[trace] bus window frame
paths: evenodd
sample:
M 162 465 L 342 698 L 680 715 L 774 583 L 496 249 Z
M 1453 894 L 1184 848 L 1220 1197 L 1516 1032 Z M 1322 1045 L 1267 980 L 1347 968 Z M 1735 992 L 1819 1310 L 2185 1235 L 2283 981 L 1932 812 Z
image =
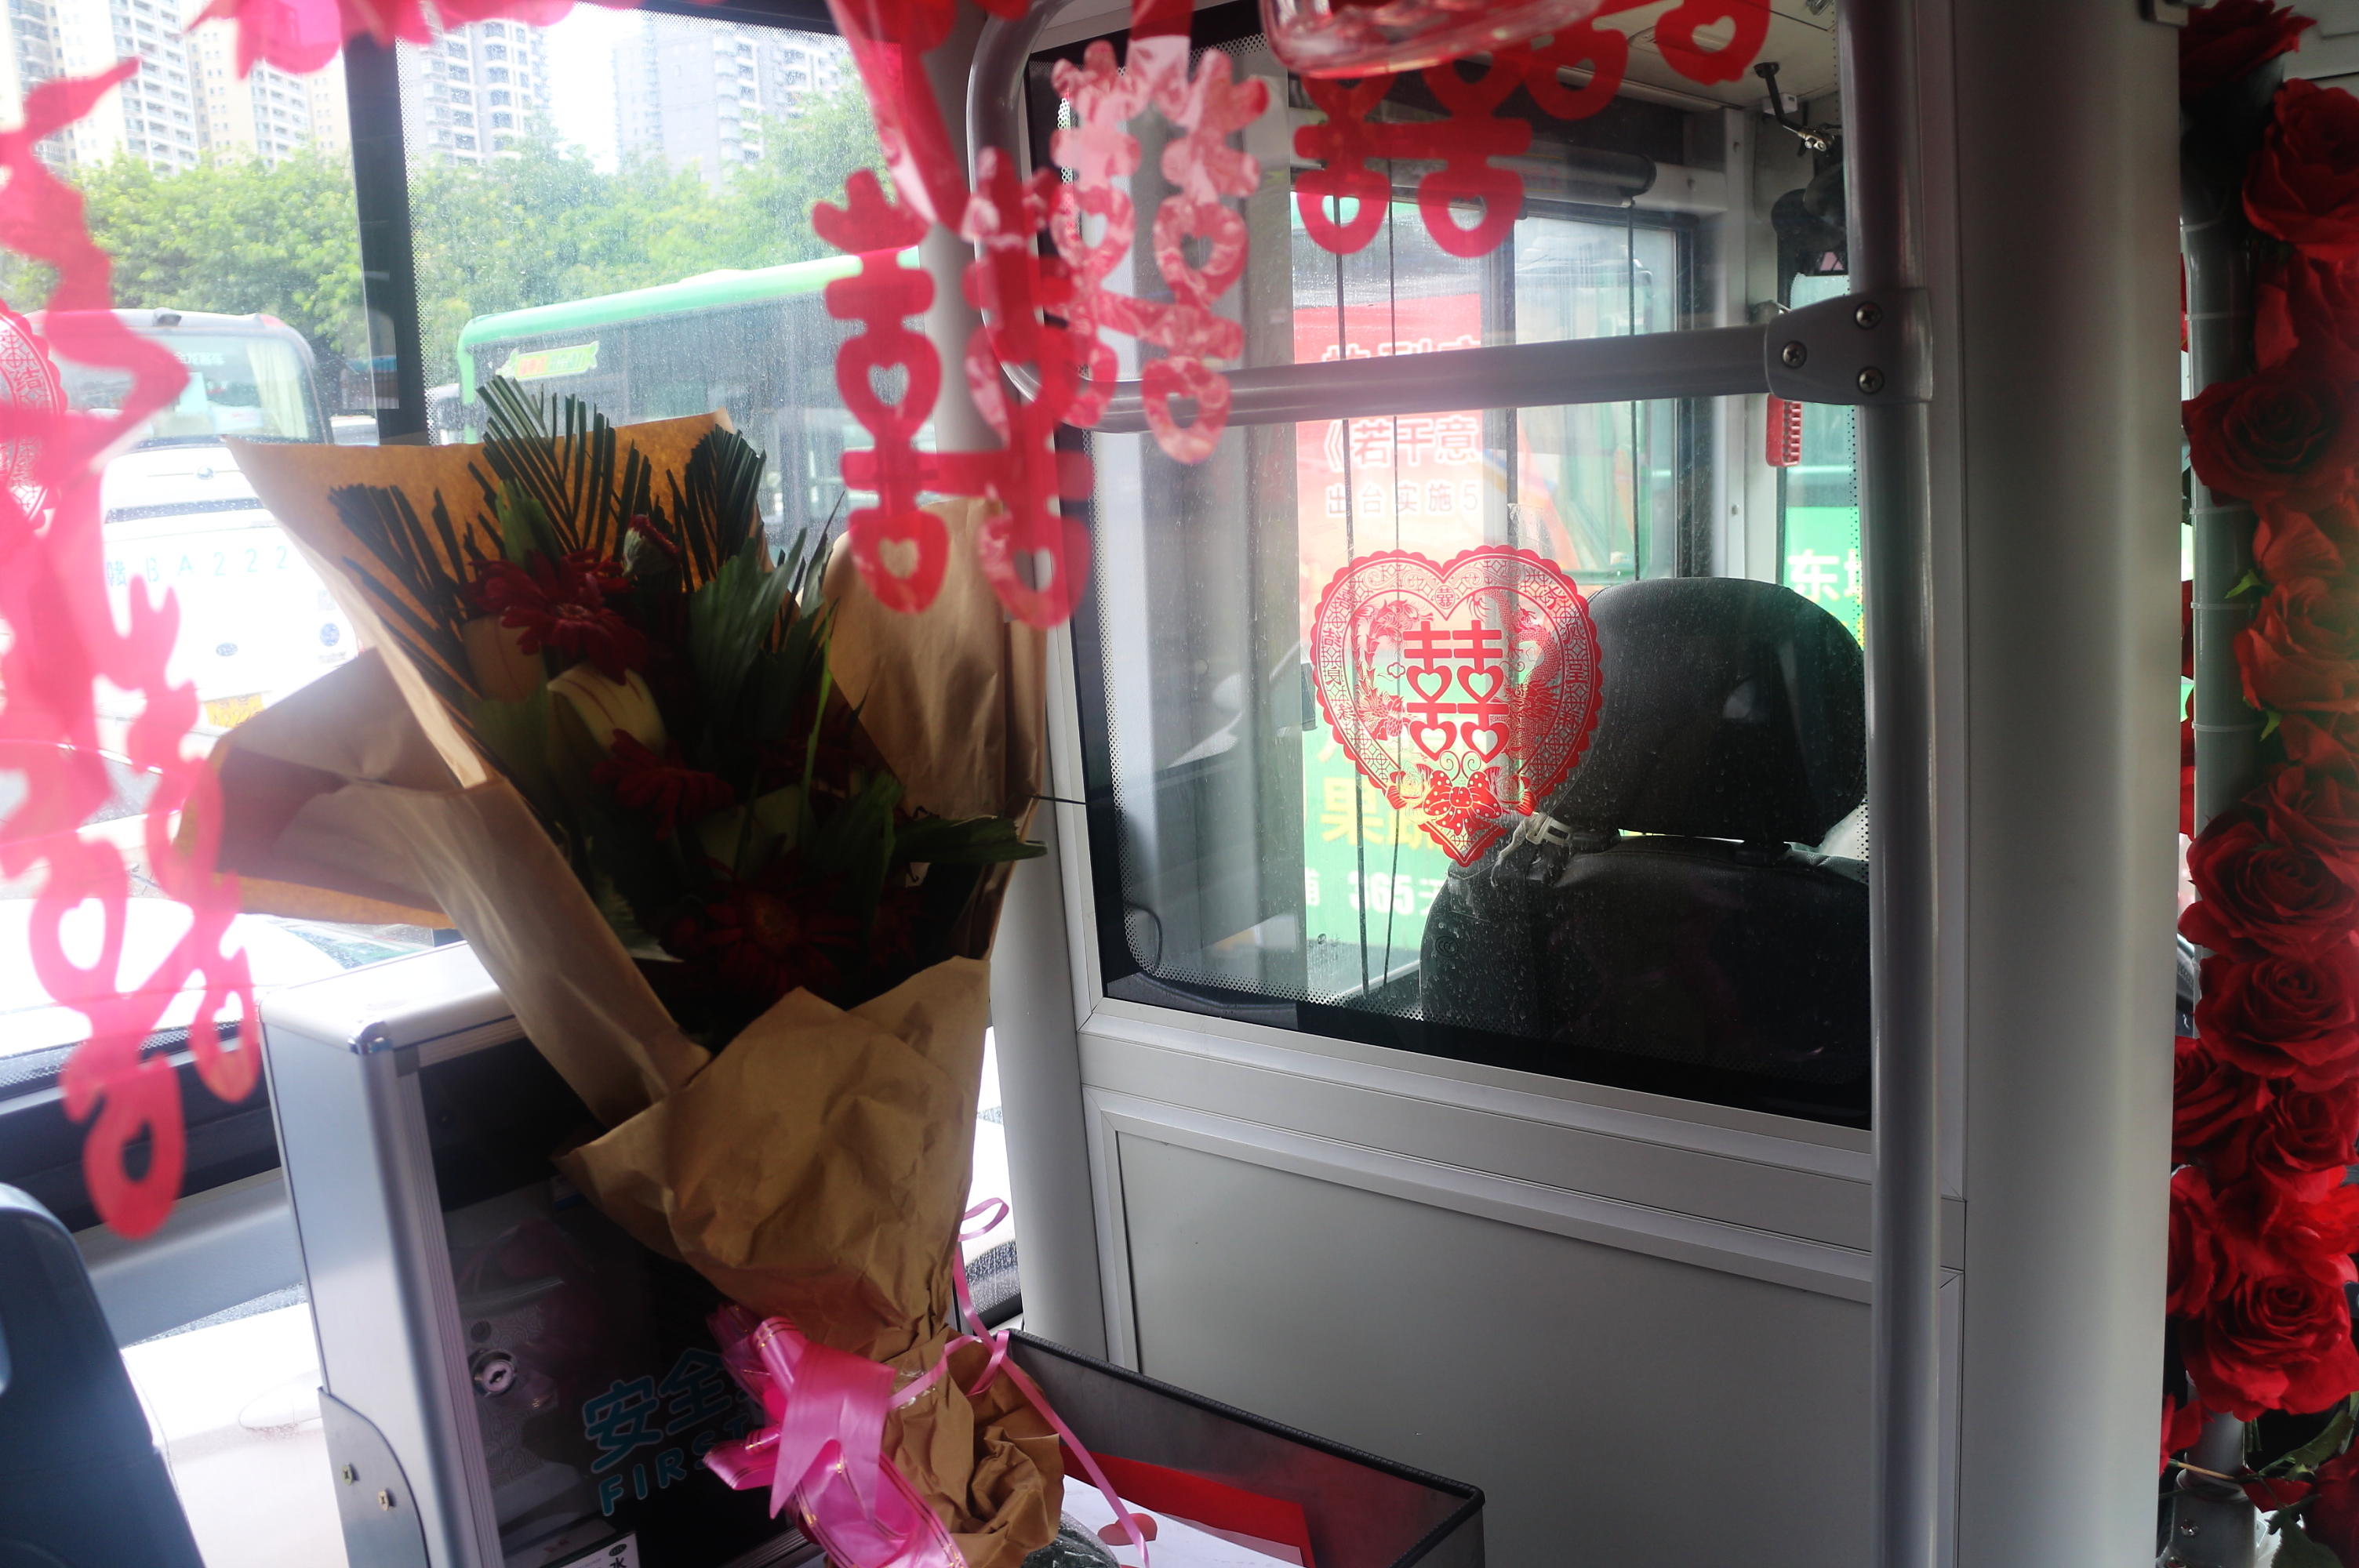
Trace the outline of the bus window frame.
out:
M 1273 1027 L 1293 1033 L 1781 1116 L 1832 1127 L 1868 1127 L 1865 1085 L 1855 1105 L 1815 1102 L 1801 1084 L 1437 1023 L 1384 1010 L 1249 991 L 1157 974 L 1131 951 L 1122 806 L 1115 794 L 1106 678 L 1109 649 L 1096 596 L 1084 594 L 1070 625 L 1087 853 L 1082 873 L 1097 993 L 1107 1000 L 1169 1010 L 1180 1020 L 1217 1020 Z M 1711 493 L 1712 465 L 1724 460 L 1709 410 L 1712 400 L 1757 395 L 1730 348 L 1758 353 L 1759 327 L 1684 327 L 1611 337 L 1440 351 L 1400 358 L 1256 366 L 1231 373 L 1234 434 L 1334 419 L 1375 418 L 1399 412 L 1482 406 L 1487 439 L 1516 429 L 1519 410 L 1599 403 L 1669 404 L 1678 409 L 1681 487 Z M 1079 59 L 1092 42 L 1123 43 L 1126 31 L 1039 49 L 1027 59 L 1021 112 L 1037 168 L 1059 122 L 1054 91 L 1044 91 L 1049 61 Z M 1710 561 L 1712 519 L 1685 504 L 1665 536 L 1638 542 L 1639 563 L 1655 552 L 1661 568 L 1644 575 L 1696 576 Z M 1692 213 L 1647 213 L 1647 225 L 1670 233 L 1681 270 L 1673 290 L 1680 314 L 1691 319 L 1707 300 L 1702 243 Z M 1198 54 L 1259 36 L 1260 17 L 1252 5 L 1230 4 L 1198 12 L 1190 49 Z M 1592 222 L 1625 210 L 1542 197 L 1527 203 L 1527 215 Z M 1511 398 L 1484 400 L 1474 389 L 1518 360 Z M 1276 416 L 1254 407 L 1253 382 L 1282 383 Z M 1483 274 L 1484 328 L 1494 326 L 1494 268 Z M 1512 338 L 1514 289 L 1512 265 L 1504 269 L 1506 337 Z M 1060 444 L 1086 440 L 1087 432 L 1062 430 Z M 1098 507 L 1093 496 L 1085 520 L 1095 536 Z M 1113 432 L 1144 439 L 1126 423 Z M 1777 520 L 1782 565 L 1783 503 Z

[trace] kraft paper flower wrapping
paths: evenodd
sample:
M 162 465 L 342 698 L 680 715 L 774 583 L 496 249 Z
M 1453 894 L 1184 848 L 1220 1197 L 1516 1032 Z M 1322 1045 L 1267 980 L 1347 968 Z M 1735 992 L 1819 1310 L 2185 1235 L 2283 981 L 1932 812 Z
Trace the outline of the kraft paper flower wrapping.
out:
M 258 494 L 321 567 L 370 651 L 238 728 L 218 748 L 225 811 L 223 865 L 242 876 L 251 909 L 386 919 L 441 914 L 466 935 L 535 1044 L 608 1130 L 557 1158 L 602 1210 L 647 1245 L 693 1265 L 724 1293 L 759 1314 L 785 1316 L 816 1341 L 915 1373 L 932 1364 L 947 1339 L 988 1008 L 986 956 L 1007 866 L 985 875 L 953 935 L 953 955 L 848 1011 L 797 989 L 711 1054 L 677 1024 L 527 802 L 470 737 L 359 582 L 368 565 L 329 493 L 353 484 L 397 488 L 424 516 L 435 497 L 475 496 L 475 447 L 349 449 L 241 446 L 237 458 Z M 911 806 L 942 818 L 1028 815 L 1041 760 L 1041 634 L 1005 620 L 968 547 L 983 503 L 938 507 L 956 539 L 951 574 L 928 611 L 908 616 L 880 607 L 840 553 L 825 574 L 831 676 Z M 1062 1475 L 1054 1433 L 1004 1378 L 971 1400 L 958 1385 L 981 1368 L 979 1350 L 887 1424 L 886 1450 L 950 1530 L 972 1568 L 1012 1568 L 1056 1531 Z M 662 486 L 714 422 L 709 417 L 624 427 L 621 445 L 646 457 Z

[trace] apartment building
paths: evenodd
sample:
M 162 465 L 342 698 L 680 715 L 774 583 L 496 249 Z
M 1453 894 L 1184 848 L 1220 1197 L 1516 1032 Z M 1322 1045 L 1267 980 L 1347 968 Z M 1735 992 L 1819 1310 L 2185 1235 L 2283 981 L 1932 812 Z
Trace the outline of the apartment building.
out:
M 174 0 L 6 0 L 7 27 L 0 32 L 0 102 L 19 103 L 29 89 L 55 76 L 93 74 L 131 55 L 139 58 L 141 69 L 74 128 L 40 145 L 40 155 L 55 168 L 93 167 L 126 152 L 163 173 L 189 168 L 207 151 L 274 160 L 308 146 L 339 149 L 350 145 L 341 59 L 310 77 L 294 77 L 260 64 L 245 79 L 235 71 L 235 36 L 232 23 L 215 22 L 187 33 Z
M 49 8 L 56 41 L 56 72 L 77 75 L 103 70 L 125 57 L 137 56 L 140 70 L 99 103 L 91 114 L 62 135 L 58 152 L 63 162 L 81 168 L 101 163 L 125 150 L 163 173 L 193 167 L 206 146 L 205 105 L 194 57 L 177 6 L 168 0 L 33 0 Z
M 235 71 L 236 34 L 231 22 L 215 20 L 194 30 L 188 38 L 202 97 L 204 146 L 224 153 L 245 153 L 270 161 L 310 146 L 337 151 L 350 146 L 349 121 L 341 57 L 310 76 L 295 76 L 259 63 L 242 80 Z
M 791 116 L 810 94 L 840 87 L 853 68 L 842 43 L 825 36 L 718 24 L 702 19 L 641 13 L 636 36 L 619 42 L 614 54 L 618 148 L 624 156 L 654 152 L 679 168 L 694 166 L 716 184 L 733 166 L 758 161 L 764 150 L 763 121 Z

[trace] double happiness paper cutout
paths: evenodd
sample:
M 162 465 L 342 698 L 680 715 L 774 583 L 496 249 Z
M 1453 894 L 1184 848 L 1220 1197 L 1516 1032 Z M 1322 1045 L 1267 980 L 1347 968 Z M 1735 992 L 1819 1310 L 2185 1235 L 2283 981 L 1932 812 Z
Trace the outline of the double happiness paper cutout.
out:
M 1088 575 L 1089 540 L 1077 506 L 1092 493 L 1087 456 L 1056 449 L 1055 430 L 1072 412 L 1085 349 L 1072 322 L 1074 291 L 1065 261 L 1038 254 L 1036 237 L 1049 225 L 1054 170 L 1020 181 L 1004 148 L 977 150 L 978 189 L 970 189 L 924 65 L 924 55 L 944 40 L 956 13 L 955 0 L 829 0 L 867 92 L 897 200 L 886 198 L 873 173 L 861 169 L 848 178 L 843 204 L 814 207 L 814 230 L 836 248 L 862 255 L 860 272 L 826 288 L 829 314 L 864 326 L 838 351 L 837 380 L 849 409 L 876 440 L 871 451 L 845 453 L 841 468 L 846 487 L 877 495 L 878 504 L 854 509 L 846 524 L 853 558 L 871 591 L 891 609 L 916 611 L 931 603 L 947 568 L 948 529 L 918 504 L 921 492 L 985 497 L 1000 503 L 977 534 L 978 564 L 1008 613 L 1031 625 L 1052 628 L 1069 619 Z M 920 452 L 914 438 L 932 413 L 942 378 L 939 348 L 905 322 L 934 301 L 933 281 L 901 265 L 898 254 L 939 223 L 954 227 L 979 253 L 962 274 L 963 295 L 984 319 L 965 347 L 963 373 L 978 410 L 1004 443 L 996 451 Z M 871 372 L 895 367 L 906 373 L 901 395 L 888 403 L 875 389 Z M 1029 366 L 1037 385 L 1029 399 L 1015 396 L 1005 373 L 1008 365 Z M 1025 0 L 984 0 L 995 16 L 1021 16 Z
M 1242 276 L 1248 249 L 1245 219 L 1222 199 L 1251 195 L 1261 180 L 1260 164 L 1228 141 L 1268 110 L 1267 83 L 1256 78 L 1236 83 L 1229 56 L 1211 49 L 1189 70 L 1189 7 L 1184 0 L 1135 0 L 1125 70 L 1117 68 L 1111 45 L 1091 43 L 1081 66 L 1060 60 L 1052 72 L 1056 92 L 1071 104 L 1077 127 L 1053 133 L 1051 157 L 1074 178 L 1057 189 L 1050 234 L 1075 279 L 1074 327 L 1083 341 L 1088 380 L 1071 414 L 1075 424 L 1095 425 L 1117 377 L 1115 354 L 1100 334 L 1114 330 L 1167 351 L 1141 368 L 1143 411 L 1159 447 L 1177 462 L 1201 462 L 1211 455 L 1226 426 L 1230 399 L 1227 380 L 1207 362 L 1243 355 L 1243 328 L 1215 312 L 1214 304 Z M 1108 289 L 1104 281 L 1131 250 L 1137 225 L 1132 198 L 1114 181 L 1140 168 L 1141 146 L 1127 122 L 1151 104 L 1186 134 L 1165 146 L 1159 168 L 1176 192 L 1159 203 L 1152 226 L 1153 254 L 1173 297 L 1166 303 Z M 1195 401 L 1196 417 L 1183 427 L 1170 406 L 1180 397 Z M 1205 242 L 1206 260 L 1201 267 L 1188 262 L 1185 246 L 1191 240 Z M 1095 243 L 1085 239 L 1084 225 L 1103 225 Z
M 1594 730 L 1602 703 L 1601 666 L 1593 625 L 1580 589 L 1552 562 L 1527 550 L 1486 546 L 1463 553 L 1443 566 L 1413 552 L 1387 551 L 1353 560 L 1332 579 L 1318 604 L 1311 641 L 1313 676 L 1322 712 L 1342 749 L 1394 808 L 1416 812 L 1428 834 L 1459 864 L 1470 864 L 1508 830 L 1507 815 L 1532 812 L 1578 762 Z
M 1490 161 L 1527 152 L 1533 136 L 1529 120 L 1499 118 L 1496 112 L 1516 87 L 1526 87 L 1543 113 L 1567 122 L 1594 115 L 1614 101 L 1623 83 L 1630 52 L 1629 36 L 1590 21 L 1562 28 L 1540 41 L 1493 50 L 1491 63 L 1469 80 L 1454 60 L 1415 73 L 1450 114 L 1440 122 L 1379 122 L 1371 116 L 1404 73 L 1370 75 L 1354 81 L 1305 78 L 1302 84 L 1324 121 L 1299 126 L 1293 135 L 1296 153 L 1318 165 L 1295 175 L 1298 212 L 1313 241 L 1333 254 L 1353 254 L 1370 243 L 1386 220 L 1394 174 L 1370 160 L 1439 161 L 1416 185 L 1419 211 L 1430 237 L 1446 253 L 1467 259 L 1486 254 L 1505 241 L 1521 210 L 1522 176 Z M 1684 0 L 1654 24 L 1654 43 L 1674 71 L 1702 86 L 1741 81 L 1767 40 L 1771 13 L 1766 0 Z M 1598 17 L 1634 10 L 1654 0 L 1605 0 Z M 1590 79 L 1577 89 L 1565 86 L 1559 70 L 1587 70 Z M 1452 208 L 1479 203 L 1480 216 L 1462 225 Z M 1706 41 L 1725 27 L 1725 39 Z
M 83 1175 L 95 1209 L 117 1231 L 135 1238 L 155 1230 L 175 1202 L 186 1156 L 179 1076 L 147 1044 L 183 993 L 200 994 L 188 1044 L 201 1082 L 224 1101 L 244 1098 L 259 1075 L 247 956 L 227 948 L 238 902 L 234 882 L 213 875 L 216 782 L 206 763 L 182 748 L 200 711 L 193 685 L 168 677 L 179 612 L 168 590 L 152 601 L 139 584 L 128 590 L 127 624 L 119 628 L 103 583 L 100 473 L 106 460 L 142 422 L 174 400 L 188 373 L 169 350 L 136 335 L 112 313 L 110 262 L 87 234 L 81 197 L 38 160 L 35 145 L 79 118 L 136 68 L 129 61 L 96 77 L 44 82 L 26 96 L 23 125 L 0 135 L 0 245 L 52 267 L 58 277 L 38 329 L 10 313 L 0 355 L 0 444 L 7 468 L 0 491 L 0 619 L 9 634 L 0 663 L 0 767 L 22 774 L 24 792 L 0 824 L 0 873 L 15 880 L 45 867 L 27 940 L 36 976 L 54 1000 L 83 1016 L 91 1032 L 60 1075 L 67 1114 L 92 1126 L 83 1145 Z M 145 701 L 121 742 L 127 764 L 156 781 L 143 818 L 142 859 L 158 893 L 188 910 L 189 927 L 149 973 L 124 973 L 132 871 L 117 845 L 79 831 L 114 793 L 102 748 L 94 690 L 100 679 Z M 82 364 L 128 373 L 119 414 L 76 412 L 61 406 L 51 351 Z M 225 1012 L 250 1028 L 234 1049 L 225 1049 L 220 1022 Z M 135 1174 L 132 1152 L 145 1142 L 144 1162 Z M 173 841 L 184 812 L 189 843 Z

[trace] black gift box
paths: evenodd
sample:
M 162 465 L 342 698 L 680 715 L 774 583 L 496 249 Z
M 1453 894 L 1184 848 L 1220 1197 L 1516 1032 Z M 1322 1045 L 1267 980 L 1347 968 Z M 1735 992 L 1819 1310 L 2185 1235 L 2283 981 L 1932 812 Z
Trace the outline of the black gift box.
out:
M 1484 1562 L 1481 1489 L 1340 1445 L 1018 1332 L 1011 1336 L 1011 1358 L 1037 1383 L 1056 1412 L 1091 1451 L 1192 1473 L 1230 1486 L 1296 1504 L 1305 1514 L 1317 1568 L 1480 1568 Z M 1082 1476 L 1068 1476 L 1067 1486 L 1088 1485 Z

